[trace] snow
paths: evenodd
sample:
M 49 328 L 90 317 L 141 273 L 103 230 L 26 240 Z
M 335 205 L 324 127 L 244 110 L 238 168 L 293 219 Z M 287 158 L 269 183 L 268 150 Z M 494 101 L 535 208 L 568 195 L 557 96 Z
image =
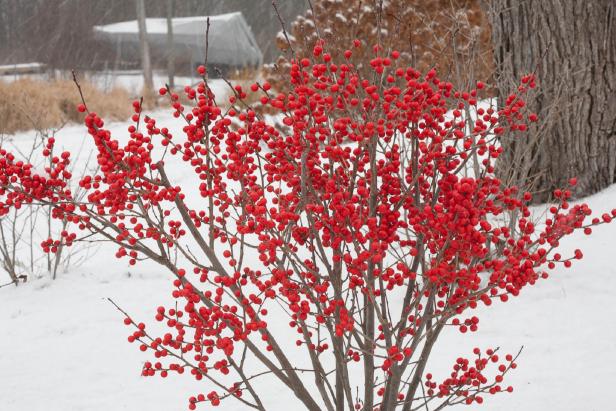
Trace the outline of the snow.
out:
M 337 13 L 336 12 L 335 17 L 340 23 L 345 24 L 347 23 L 347 20 L 345 16 L 341 13 Z
M 14 64 L 4 65 L 0 65 L 0 71 L 4 71 L 4 70 L 16 68 L 19 69 L 40 69 L 45 67 L 45 63 L 39 63 L 36 62 L 32 63 L 24 63 Z
M 207 382 L 196 382 L 188 376 L 173 375 L 166 379 L 140 377 L 141 363 L 150 358 L 126 341 L 129 331 L 122 323 L 122 316 L 106 298 L 111 298 L 136 319 L 152 324 L 156 306 L 171 301 L 172 286 L 169 275 L 155 263 L 145 262 L 129 268 L 126 261 L 114 259 L 115 247 L 106 244 L 84 264 L 52 281 L 43 275 L 17 287 L 0 288 L 0 410 L 5 411 L 31 411 L 186 410 L 188 396 L 209 391 Z M 581 247 L 586 257 L 569 269 L 558 268 L 549 279 L 523 290 L 519 297 L 479 310 L 479 331 L 475 334 L 464 334 L 451 330 L 437 344 L 427 371 L 432 372 L 437 380 L 446 377 L 457 355 L 470 355 L 473 347 L 500 347 L 501 351 L 514 353 L 524 345 L 518 368 L 510 373 L 506 382 L 514 386 L 514 393 L 488 397 L 480 409 L 537 411 L 549 409 L 567 411 L 612 410 L 612 400 L 608 394 L 616 382 L 616 329 L 613 325 L 616 312 L 613 295 L 616 290 L 616 266 L 611 259 L 616 235 L 616 224 L 598 227 L 591 237 L 577 234 L 562 241 L 563 255 Z M 292 395 L 272 380 L 263 380 L 258 388 L 262 390 L 267 410 L 302 410 Z M 87 134 L 81 125 L 65 127 L 57 136 L 58 146 L 76 151 Z M 616 204 L 616 185 L 585 200 L 599 214 Z M 160 127 L 165 126 L 178 133 L 183 123 L 166 112 L 153 113 Z M 34 132 L 26 132 L 13 136 L 13 144 L 24 149 L 32 143 Z M 115 138 L 126 138 L 126 122 L 108 125 Z M 228 399 L 218 409 L 225 411 L 245 410 L 241 404 Z M 282 321 L 279 329 L 287 329 L 291 347 L 295 337 Z
M 127 90 L 134 95 L 138 95 L 142 92 L 144 84 L 144 79 L 141 70 L 125 70 L 123 71 L 95 72 L 88 74 L 88 80 L 103 90 L 109 90 L 115 87 L 121 87 Z M 216 96 L 224 96 L 230 89 L 223 79 L 214 79 L 208 79 L 208 84 Z M 199 77 L 174 76 L 175 86 L 176 90 L 183 90 L 185 86 L 193 86 L 202 81 Z M 166 73 L 161 71 L 154 71 L 153 76 L 154 91 L 164 86 L 168 81 L 168 77 Z
M 4 65 L 0 65 L 0 75 L 12 74 L 27 73 L 37 73 L 43 71 L 47 66 L 43 63 L 33 62 L 31 63 L 24 63 Z

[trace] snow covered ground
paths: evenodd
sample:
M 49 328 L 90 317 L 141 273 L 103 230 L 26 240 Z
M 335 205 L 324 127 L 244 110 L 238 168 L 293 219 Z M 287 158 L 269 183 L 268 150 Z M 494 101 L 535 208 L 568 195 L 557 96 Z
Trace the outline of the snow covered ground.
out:
M 187 397 L 199 392 L 208 392 L 206 382 L 197 383 L 187 376 L 171 376 L 166 379 L 140 377 L 140 368 L 146 356 L 126 341 L 128 330 L 122 323 L 122 316 L 106 299 L 111 298 L 137 319 L 152 323 L 156 306 L 170 301 L 171 284 L 169 275 L 153 263 L 142 263 L 129 268 L 126 261 L 118 261 L 112 256 L 116 248 L 103 245 L 97 254 L 78 267 L 52 281 L 44 276 L 16 287 L 0 288 L 0 411 L 95 411 L 140 410 L 163 411 L 187 409 Z M 565 252 L 581 247 L 586 257 L 569 269 L 559 268 L 550 279 L 523 290 L 521 296 L 480 311 L 479 333 L 463 335 L 453 329 L 437 346 L 428 369 L 439 379 L 447 375 L 457 355 L 471 355 L 472 347 L 501 347 L 502 352 L 517 352 L 520 346 L 525 346 L 517 367 L 507 379 L 514 387 L 514 393 L 488 397 L 480 410 L 519 410 L 604 411 L 614 409 L 611 390 L 616 383 L 616 266 L 611 258 L 615 250 L 616 224 L 599 227 L 591 237 L 577 235 L 562 242 Z M 273 383 L 262 385 L 267 409 L 291 411 L 302 409 L 286 390 Z M 75 149 L 87 135 L 82 126 L 65 127 L 58 135 L 58 146 Z M 586 200 L 598 213 L 616 206 L 616 185 Z M 177 130 L 182 124 L 168 114 L 160 114 L 158 124 Z M 22 133 L 13 137 L 14 145 L 27 147 L 34 134 Z M 244 410 L 242 406 L 228 399 L 218 409 L 226 411 Z M 109 126 L 115 136 L 125 134 L 126 124 L 119 123 Z
M 138 95 L 142 92 L 144 81 L 143 76 L 140 70 L 125 70 L 115 72 L 111 71 L 107 72 L 93 72 L 88 75 L 88 80 L 103 90 L 109 90 L 114 87 L 122 87 L 129 91 L 130 94 Z M 216 95 L 226 95 L 229 91 L 228 85 L 222 79 L 212 78 L 207 83 Z M 195 75 L 194 77 L 178 76 L 174 78 L 176 88 L 180 90 L 187 86 L 191 86 L 197 84 L 201 79 Z M 155 91 L 164 86 L 168 81 L 168 76 L 164 73 L 156 71 L 153 74 L 153 80 Z

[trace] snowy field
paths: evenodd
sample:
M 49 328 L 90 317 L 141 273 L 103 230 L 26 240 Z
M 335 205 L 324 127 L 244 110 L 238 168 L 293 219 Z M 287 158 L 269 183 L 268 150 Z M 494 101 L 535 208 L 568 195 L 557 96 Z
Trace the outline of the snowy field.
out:
M 129 268 L 126 260 L 115 260 L 115 246 L 103 245 L 97 253 L 80 266 L 60 275 L 55 282 L 42 275 L 19 286 L 0 288 L 0 411 L 94 411 L 139 410 L 162 411 L 186 410 L 188 396 L 209 391 L 206 382 L 197 383 L 186 375 L 144 379 L 140 375 L 141 365 L 148 357 L 126 341 L 129 331 L 122 323 L 123 316 L 106 300 L 110 297 L 137 320 L 152 324 L 156 306 L 170 302 L 171 283 L 169 275 L 153 263 L 142 263 Z M 446 376 L 458 355 L 470 355 L 473 347 L 500 347 L 502 351 L 514 353 L 524 345 L 518 368 L 508 375 L 506 382 L 514 386 L 514 392 L 486 398 L 483 406 L 466 409 L 539 411 L 548 410 L 573 411 L 607 411 L 615 409 L 611 391 L 616 383 L 616 266 L 611 258 L 616 250 L 616 223 L 597 228 L 591 237 L 577 235 L 562 242 L 565 255 L 580 247 L 586 257 L 570 269 L 558 268 L 549 279 L 523 290 L 521 296 L 479 311 L 479 332 L 463 335 L 453 329 L 437 345 L 428 368 L 438 380 Z M 267 410 L 303 410 L 283 387 L 266 381 L 261 386 Z M 83 126 L 74 125 L 63 129 L 57 136 L 57 146 L 75 150 L 88 137 Z M 612 209 L 616 204 L 616 185 L 586 200 L 597 213 Z M 182 124 L 168 113 L 155 114 L 159 125 L 178 130 Z M 34 133 L 21 133 L 13 137 L 13 145 L 27 148 L 34 137 Z M 117 139 L 126 134 L 127 124 L 117 123 L 109 126 Z M 226 411 L 245 410 L 241 405 L 228 399 L 218 409 Z

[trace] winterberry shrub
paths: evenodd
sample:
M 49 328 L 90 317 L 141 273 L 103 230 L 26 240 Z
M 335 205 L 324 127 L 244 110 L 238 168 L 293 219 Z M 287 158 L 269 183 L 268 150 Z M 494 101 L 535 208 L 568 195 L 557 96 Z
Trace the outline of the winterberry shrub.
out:
M 0 212 L 36 203 L 53 204 L 53 216 L 71 224 L 51 246 L 79 241 L 71 232 L 95 235 L 118 246 L 116 256 L 134 264 L 143 258 L 155 261 L 175 275 L 170 303 L 156 308 L 155 317 L 168 332 L 152 331 L 127 313 L 124 322 L 134 328 L 128 339 L 153 358 L 144 365 L 143 376 L 186 374 L 204 382 L 204 391 L 189 399 L 190 410 L 203 403 L 215 406 L 229 397 L 248 407 L 265 410 L 258 379 L 271 378 L 293 393 L 304 408 L 311 410 L 389 410 L 440 409 L 451 404 L 482 404 L 485 395 L 513 390 L 503 382 L 506 374 L 516 366 L 515 357 L 485 346 L 457 359 L 449 376 L 439 379 L 427 372 L 431 350 L 446 328 L 472 334 L 480 326 L 475 308 L 518 295 L 526 287 L 548 277 L 548 270 L 559 264 L 569 265 L 583 255 L 561 256 L 557 251 L 560 240 L 578 229 L 590 234 L 593 226 L 611 221 L 616 211 L 588 221 L 591 211 L 586 204 L 570 205 L 567 187 L 554 194 L 558 200 L 544 220 L 535 220 L 528 205 L 532 195 L 505 185 L 494 176 L 494 164 L 500 153 L 498 136 L 509 129 L 522 134 L 537 115 L 526 111 L 523 98 L 536 82 L 528 75 L 500 109 L 480 107 L 476 90 L 459 91 L 430 71 L 424 74 L 398 63 L 399 52 L 365 47 L 358 39 L 343 54 L 348 63 L 334 64 L 323 41 L 314 46 L 312 57 L 294 61 L 288 71 L 291 92 L 274 95 L 268 83 L 234 88 L 228 110 L 217 105 L 202 67 L 203 82 L 184 91 L 192 106 L 181 105 L 178 95 L 164 88 L 159 91 L 169 99 L 175 116 L 186 121 L 180 133 L 172 132 L 144 114 L 137 101 L 127 143 L 119 143 L 104 126 L 104 121 L 84 104 L 85 124 L 96 148 L 99 168 L 77 182 L 88 193 L 80 202 L 69 188 L 71 152 L 53 156 L 50 167 L 40 173 L 5 150 L 0 151 Z M 276 112 L 276 119 L 261 116 L 244 103 L 252 92 Z M 352 54 L 361 49 L 372 72 L 363 76 L 351 61 Z

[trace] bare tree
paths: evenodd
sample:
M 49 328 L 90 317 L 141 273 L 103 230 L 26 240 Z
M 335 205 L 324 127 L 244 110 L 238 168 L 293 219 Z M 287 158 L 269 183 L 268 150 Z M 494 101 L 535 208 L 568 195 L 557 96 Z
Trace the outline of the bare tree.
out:
M 153 83 L 152 70 L 149 47 L 147 39 L 146 14 L 144 0 L 136 0 L 139 34 L 141 57 L 141 61 L 144 79 L 144 88 L 148 90 L 153 90 Z
M 517 132 L 510 133 L 501 140 L 504 151 L 500 171 L 502 178 L 517 184 L 535 183 L 533 189 L 538 191 L 535 200 L 546 201 L 555 187 L 561 186 L 570 177 L 578 177 L 575 194 L 581 197 L 602 189 L 616 181 L 616 3 L 612 0 L 581 1 L 573 0 L 495 0 L 488 3 L 497 73 L 497 85 L 500 104 L 504 103 L 513 84 L 528 73 L 534 73 L 540 86 L 541 93 L 528 101 L 529 108 L 544 119 L 533 126 L 533 132 L 520 137 Z

